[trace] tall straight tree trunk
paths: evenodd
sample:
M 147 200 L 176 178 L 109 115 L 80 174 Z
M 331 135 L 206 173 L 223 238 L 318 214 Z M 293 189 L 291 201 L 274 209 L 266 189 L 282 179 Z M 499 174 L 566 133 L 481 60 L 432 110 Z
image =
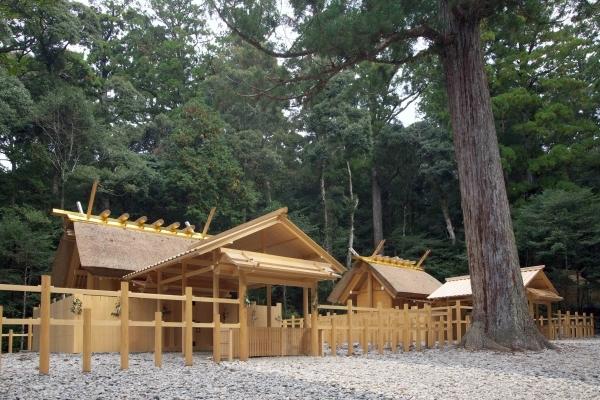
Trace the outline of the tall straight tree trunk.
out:
M 443 47 L 441 57 L 444 69 L 460 184 L 461 199 L 473 298 L 472 327 L 463 338 L 463 346 L 472 349 L 524 349 L 538 350 L 551 346 L 537 329 L 528 313 L 525 291 L 521 275 L 500 158 L 480 40 L 480 18 L 475 6 L 471 6 L 471 10 L 453 8 L 451 0 L 441 0 L 440 13 L 445 30 L 444 35 L 451 41 Z
M 383 238 L 383 224 L 382 209 L 381 188 L 379 184 L 377 171 L 375 166 L 371 167 L 372 205 L 372 212 L 373 234 L 373 242 L 375 247 Z
M 445 197 L 443 196 L 442 195 L 440 202 L 440 206 L 442 210 L 443 215 L 446 226 L 446 229 L 450 239 L 453 245 L 456 243 L 456 238 L 453 226 L 448 207 L 448 203 Z
M 320 177 L 320 191 L 323 213 L 323 219 L 324 241 L 324 246 L 323 246 L 328 253 L 331 253 L 330 228 L 329 223 L 329 213 L 327 205 L 326 194 L 326 190 L 324 174 L 324 167 L 322 167 Z
M 358 206 L 359 200 L 354 194 L 353 189 L 352 171 L 351 170 L 350 164 L 348 161 L 346 162 L 348 177 L 348 184 L 350 200 L 350 207 L 349 222 L 348 245 L 346 261 L 346 267 L 350 269 L 352 262 L 352 256 L 351 249 L 353 248 L 354 238 L 354 225 L 355 213 Z

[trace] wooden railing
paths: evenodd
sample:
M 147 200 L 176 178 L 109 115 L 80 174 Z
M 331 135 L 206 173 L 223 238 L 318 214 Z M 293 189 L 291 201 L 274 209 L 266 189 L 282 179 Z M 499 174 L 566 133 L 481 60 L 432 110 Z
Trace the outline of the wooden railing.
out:
M 213 328 L 213 343 L 221 343 L 221 334 L 224 329 L 236 329 L 240 331 L 241 323 L 220 323 L 220 314 L 213 314 L 213 322 L 193 323 L 192 314 L 193 302 L 240 304 L 239 299 L 231 299 L 193 296 L 192 287 L 185 287 L 185 295 L 174 295 L 130 292 L 128 282 L 121 282 L 121 290 L 117 291 L 53 287 L 49 276 L 43 275 L 41 285 L 35 286 L 0 284 L 0 291 L 15 291 L 40 293 L 41 299 L 39 310 L 39 318 L 3 318 L 3 309 L 0 305 L 0 333 L 3 325 L 28 325 L 31 333 L 31 326 L 39 326 L 39 374 L 48 374 L 50 365 L 50 326 L 80 326 L 83 331 L 83 372 L 89 372 L 91 367 L 92 331 L 95 327 L 120 326 L 120 369 L 127 369 L 129 365 L 129 357 L 130 327 L 140 327 L 153 328 L 155 332 L 155 364 L 160 367 L 162 363 L 162 328 L 182 328 L 184 332 L 184 357 L 186 366 L 192 366 L 193 328 Z M 51 294 L 61 294 L 103 296 L 118 298 L 120 306 L 119 320 L 91 320 L 91 308 L 83 308 L 82 313 L 83 319 L 66 319 L 50 318 Z M 131 298 L 177 301 L 184 303 L 185 313 L 180 321 L 164 321 L 161 312 L 157 310 L 153 321 L 129 320 L 129 302 Z M 221 358 L 221 346 L 213 346 L 213 360 L 219 362 Z M 247 328 L 243 334 L 247 341 Z
M 361 307 L 355 307 L 350 300 L 346 306 L 336 306 L 322 305 L 317 308 L 328 312 L 318 317 L 318 328 L 320 333 L 321 353 L 324 342 L 330 345 L 332 355 L 336 354 L 338 345 L 346 344 L 348 355 L 354 354 L 354 346 L 347 344 L 359 342 L 363 354 L 368 353 L 364 350 L 374 345 L 382 354 L 384 348 L 389 346 L 394 352 L 400 347 L 403 351 L 420 350 L 425 347 L 433 347 L 436 343 L 441 346 L 459 342 L 470 325 L 470 312 L 472 307 L 459 304 L 449 307 L 431 307 L 426 304 L 423 308 L 405 306 L 401 309 L 397 308 L 392 309 L 384 308 L 379 304 L 377 308 Z
M 466 306 L 457 301 L 455 305 L 444 307 L 432 307 L 427 304 L 420 308 L 406 305 L 402 308 L 382 308 L 380 304 L 375 308 L 353 306 L 350 300 L 346 306 L 321 305 L 317 308 L 328 313 L 318 317 L 319 351 L 322 355 L 325 342 L 330 346 L 332 355 L 336 355 L 338 346 L 345 345 L 349 355 L 353 354 L 355 347 L 347 343 L 360 343 L 361 353 L 366 354 L 369 347 L 376 347 L 381 354 L 386 346 L 395 352 L 400 348 L 405 351 L 459 344 L 471 324 L 471 306 Z M 593 314 L 576 314 L 558 312 L 549 322 L 547 318 L 539 317 L 535 321 L 541 332 L 548 338 L 553 340 L 567 338 L 583 338 L 593 336 L 595 331 Z

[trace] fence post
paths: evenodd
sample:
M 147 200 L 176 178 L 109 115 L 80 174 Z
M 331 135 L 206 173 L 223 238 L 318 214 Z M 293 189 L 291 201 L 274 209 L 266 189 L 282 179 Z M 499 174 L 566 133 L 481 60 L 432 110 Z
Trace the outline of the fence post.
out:
M 82 359 L 82 372 L 91 372 L 91 341 L 92 336 L 91 315 L 91 308 L 83 308 L 83 328 Z
M 332 355 L 335 356 L 337 355 L 337 351 L 336 334 L 335 314 L 331 316 L 331 331 L 330 338 L 331 336 L 330 344 Z
M 397 351 L 397 329 L 393 329 L 396 325 L 392 322 L 394 322 L 394 318 L 398 313 L 398 307 L 396 306 L 394 310 L 389 313 L 388 325 L 388 329 L 390 333 L 390 341 L 391 351 L 394 353 L 398 352 Z
M 595 334 L 595 325 L 594 314 L 592 313 L 590 314 L 591 322 L 591 336 L 594 336 Z
M 186 287 L 185 290 L 185 343 L 184 347 L 185 351 L 185 366 L 192 366 L 193 364 L 193 312 L 192 291 L 192 287 Z
M 362 341 L 362 345 L 363 355 L 368 355 L 369 347 L 368 349 L 369 344 L 368 337 L 368 323 L 366 319 L 363 319 L 363 324 Z
M 0 305 L 0 356 L 2 353 L 2 334 L 3 316 L 3 307 L 4 306 Z M 0 364 L 1 366 L 1 362 L 0 360 Z
M 415 347 L 417 351 L 420 351 L 422 347 L 421 326 L 421 310 L 417 307 L 419 306 L 412 306 L 411 309 L 415 315 Z
M 562 317 L 562 313 L 560 309 L 557 312 L 557 339 L 562 339 L 563 337 L 563 330 Z
M 13 329 L 9 329 L 8 338 L 8 352 L 9 354 L 13 352 L 13 336 L 14 334 Z
M 572 336 L 571 333 L 570 315 L 570 311 L 569 309 L 566 313 L 565 318 L 565 336 L 570 338 Z
M 129 295 L 128 297 L 129 289 L 129 282 L 121 282 L 120 312 L 121 333 L 120 344 L 120 366 L 121 370 L 126 370 L 129 366 Z
M 39 357 L 39 373 L 45 375 L 49 374 L 50 356 L 50 305 L 51 283 L 51 278 L 47 275 L 42 275 L 41 280 L 41 290 L 40 313 L 40 322 Z
M 462 316 L 461 301 L 457 299 L 456 304 L 456 309 L 457 329 L 457 343 L 460 344 L 462 340 L 462 324 L 463 326 L 462 320 Z
M 287 333 L 287 323 L 282 325 L 281 334 L 281 342 L 280 344 L 281 348 L 280 350 L 281 356 L 285 356 L 286 349 Z M 240 336 L 241 334 L 241 326 L 240 328 Z
M 378 330 L 377 334 L 378 344 L 378 350 L 379 354 L 383 354 L 384 350 L 383 327 L 383 314 L 382 316 L 383 310 L 381 302 L 378 302 L 377 307 L 377 320 Z
M 430 304 L 426 304 L 425 307 L 427 315 L 426 317 L 427 319 L 427 347 L 429 348 L 433 348 L 435 344 L 432 315 L 431 306 Z
M 230 329 L 228 329 L 228 361 L 233 361 L 233 331 L 230 327 Z
M 319 346 L 318 323 L 318 282 L 315 282 L 311 289 L 311 324 L 310 328 L 311 346 L 311 355 L 316 357 L 319 355 L 319 351 L 318 346 Z
M 410 349 L 410 337 L 411 331 L 409 311 L 407 302 L 406 304 L 405 302 L 403 310 L 403 331 L 402 335 L 403 345 L 403 352 L 408 352 Z
M 28 330 L 27 349 L 28 351 L 32 351 L 32 346 L 33 336 L 31 319 L 30 317 L 30 321 L 28 324 Z M 1 327 L 1 322 L 0 325 Z M 1 319 L 1 315 L 0 317 Z M 0 330 L 1 332 L 1 328 Z
M 353 342 L 352 338 L 353 328 L 353 307 L 352 300 L 348 298 L 347 305 L 347 313 L 348 335 L 348 356 L 354 355 L 353 354 Z
M 240 326 L 239 335 L 239 354 L 238 356 L 240 361 L 246 361 L 249 357 L 249 343 L 248 330 L 246 301 L 247 287 L 247 279 L 244 272 L 240 271 L 239 274 L 238 285 L 239 313 L 239 322 Z
M 162 311 L 155 311 L 155 321 L 154 344 L 154 362 L 156 367 L 162 367 Z
M 452 308 L 449 304 L 447 307 L 447 317 L 446 323 L 447 337 L 448 345 L 452 345 L 454 340 L 453 337 L 453 310 Z

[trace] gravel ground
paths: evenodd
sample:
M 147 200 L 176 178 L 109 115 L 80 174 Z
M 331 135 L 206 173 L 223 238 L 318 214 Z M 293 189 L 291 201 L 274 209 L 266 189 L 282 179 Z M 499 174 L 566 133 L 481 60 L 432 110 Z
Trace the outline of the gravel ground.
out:
M 180 354 L 164 354 L 163 369 L 154 368 L 151 353 L 131 354 L 129 371 L 119 371 L 119 354 L 94 354 L 92 360 L 92 373 L 81 374 L 81 360 L 79 355 L 51 355 L 51 376 L 37 375 L 37 353 L 2 354 L 0 377 L 0 398 L 5 399 L 203 399 L 344 399 L 348 398 L 381 399 L 600 399 L 600 339 L 555 342 L 561 351 L 552 351 L 506 354 L 487 352 L 470 352 L 458 349 L 427 350 L 420 352 L 379 355 L 373 352 L 367 356 L 313 358 L 309 357 L 255 358 L 247 362 L 224 362 L 219 365 L 212 363 L 207 355 L 195 355 L 193 368 L 185 368 Z

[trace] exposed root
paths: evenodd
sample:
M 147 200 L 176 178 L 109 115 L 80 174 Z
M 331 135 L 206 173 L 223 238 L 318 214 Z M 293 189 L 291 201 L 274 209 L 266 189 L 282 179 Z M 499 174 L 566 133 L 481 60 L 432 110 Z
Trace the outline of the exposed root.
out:
M 470 328 L 462 339 L 460 346 L 468 350 L 489 350 L 502 352 L 521 351 L 540 351 L 546 349 L 552 349 L 557 350 L 556 346 L 549 342 L 535 327 L 530 331 L 519 337 L 514 337 L 504 342 L 500 342 L 495 340 L 487 334 L 483 328 L 483 324 L 479 322 L 475 322 Z

